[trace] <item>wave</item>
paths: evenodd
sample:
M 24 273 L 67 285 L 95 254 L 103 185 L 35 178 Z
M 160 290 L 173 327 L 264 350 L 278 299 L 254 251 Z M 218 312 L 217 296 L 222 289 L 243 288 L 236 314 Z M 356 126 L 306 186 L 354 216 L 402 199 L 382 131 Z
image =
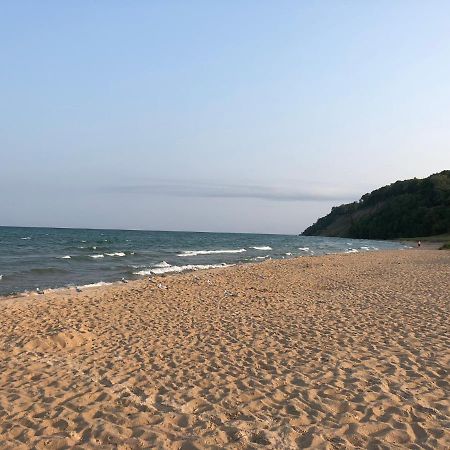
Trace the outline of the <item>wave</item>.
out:
M 71 256 L 69 255 L 65 255 L 67 256 L 63 256 L 59 259 L 71 259 Z
M 88 256 L 95 259 L 100 258 L 104 258 L 104 255 L 102 254 L 97 254 L 93 255 L 90 255 Z
M 79 289 L 90 288 L 98 287 L 103 286 L 110 285 L 113 283 L 109 282 L 104 282 L 102 281 L 100 282 L 89 284 L 78 286 L 77 286 Z
M 246 252 L 246 249 L 242 248 L 240 249 L 234 249 L 212 250 L 193 250 L 183 251 L 183 253 L 177 255 L 177 256 L 182 257 L 187 257 L 201 255 L 217 254 L 234 253 L 239 253 Z
M 160 268 L 164 268 L 171 267 L 171 265 L 165 261 L 160 262 L 162 263 L 155 264 L 155 266 L 153 267 Z
M 154 275 L 159 275 L 167 273 L 178 273 L 186 271 L 192 271 L 212 269 L 218 268 L 229 267 L 234 264 L 227 264 L 223 263 L 221 264 L 199 265 L 169 266 L 163 267 L 157 267 L 136 272 L 133 272 L 133 274 L 142 276 L 156 274 Z
M 3 276 L 1 273 L 0 276 L 0 282 L 3 278 Z
M 127 255 L 123 252 L 115 252 L 113 253 L 105 253 L 105 255 L 113 257 L 115 256 L 119 257 L 123 257 Z
M 309 247 L 301 247 L 297 249 L 299 249 L 299 250 L 307 252 L 311 250 L 310 249 Z
M 271 257 L 268 255 L 264 255 L 266 256 L 258 256 L 252 259 L 256 260 L 260 260 L 265 259 Z
M 363 250 L 367 251 L 374 250 L 379 250 L 379 248 L 374 246 L 361 246 L 360 249 Z
M 290 256 L 293 254 L 291 252 L 287 252 L 286 254 L 285 252 L 285 255 Z
M 109 247 L 105 245 L 97 245 L 99 244 L 92 246 L 91 245 L 85 246 L 78 246 L 75 248 L 80 249 L 81 249 L 85 251 L 95 251 L 99 253 L 102 252 L 102 253 L 107 252 L 113 253 L 113 250 Z
M 22 237 L 21 240 L 31 240 L 31 237 L 27 236 L 29 237 Z
M 357 249 L 349 248 L 351 249 L 347 249 L 344 253 L 358 253 L 358 250 Z
M 250 248 L 253 248 L 251 249 L 260 250 L 272 250 L 272 247 L 268 246 L 254 246 Z

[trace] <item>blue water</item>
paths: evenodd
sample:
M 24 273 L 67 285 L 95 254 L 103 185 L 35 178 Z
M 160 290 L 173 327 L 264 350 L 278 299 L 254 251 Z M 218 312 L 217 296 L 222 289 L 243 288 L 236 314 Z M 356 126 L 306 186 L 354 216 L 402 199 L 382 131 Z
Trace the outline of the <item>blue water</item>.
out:
M 33 228 L 0 227 L 0 296 L 31 290 L 86 285 L 101 282 L 112 282 L 122 279 L 134 279 L 154 273 L 158 274 L 194 270 L 222 265 L 260 261 L 270 258 L 286 258 L 342 252 L 361 252 L 385 249 L 402 248 L 402 244 L 394 242 L 284 235 L 209 233 L 109 230 Z

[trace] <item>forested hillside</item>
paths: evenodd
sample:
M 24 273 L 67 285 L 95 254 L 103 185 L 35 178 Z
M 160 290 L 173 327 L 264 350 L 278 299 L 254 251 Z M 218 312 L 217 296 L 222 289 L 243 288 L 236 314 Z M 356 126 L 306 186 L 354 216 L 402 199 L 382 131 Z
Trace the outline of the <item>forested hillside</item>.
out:
M 423 179 L 413 179 L 401 181 L 380 188 L 370 193 L 363 195 L 359 201 L 332 208 L 331 212 L 306 229 L 302 235 L 318 235 L 373 239 L 391 239 L 395 238 L 436 235 L 450 232 L 450 170 L 446 170 Z

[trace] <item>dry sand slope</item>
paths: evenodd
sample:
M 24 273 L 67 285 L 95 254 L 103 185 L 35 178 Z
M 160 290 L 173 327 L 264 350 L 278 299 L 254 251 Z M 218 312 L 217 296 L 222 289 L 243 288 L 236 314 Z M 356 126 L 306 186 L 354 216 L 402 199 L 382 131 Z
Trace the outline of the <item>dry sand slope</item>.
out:
M 264 263 L 162 278 L 155 283 L 145 280 L 77 293 L 73 290 L 0 302 L 0 448 L 149 448 L 367 448 L 450 448 L 449 417 L 449 340 L 450 252 L 412 250 L 366 254 L 340 255 Z

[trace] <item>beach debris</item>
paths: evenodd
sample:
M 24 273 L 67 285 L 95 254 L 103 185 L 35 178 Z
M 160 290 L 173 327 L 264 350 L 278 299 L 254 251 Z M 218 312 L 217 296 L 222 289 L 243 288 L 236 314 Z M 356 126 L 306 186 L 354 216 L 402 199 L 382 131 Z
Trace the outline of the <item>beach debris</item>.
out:
M 129 281 L 124 278 L 122 278 L 121 281 L 123 283 L 129 283 L 127 282 Z
M 75 289 L 77 290 L 75 291 L 79 293 L 83 292 L 81 288 L 77 286 Z
M 236 297 L 238 294 L 231 291 L 225 290 L 223 295 L 226 297 Z
M 44 294 L 44 291 L 39 289 L 40 288 L 36 288 L 37 295 L 38 294 Z
M 152 283 L 156 283 L 156 282 L 151 276 L 150 278 L 149 276 L 148 281 Z
M 207 284 L 209 285 L 213 285 L 213 282 L 209 279 L 207 279 Z
M 157 287 L 160 289 L 168 289 L 167 286 L 161 283 L 158 283 Z

